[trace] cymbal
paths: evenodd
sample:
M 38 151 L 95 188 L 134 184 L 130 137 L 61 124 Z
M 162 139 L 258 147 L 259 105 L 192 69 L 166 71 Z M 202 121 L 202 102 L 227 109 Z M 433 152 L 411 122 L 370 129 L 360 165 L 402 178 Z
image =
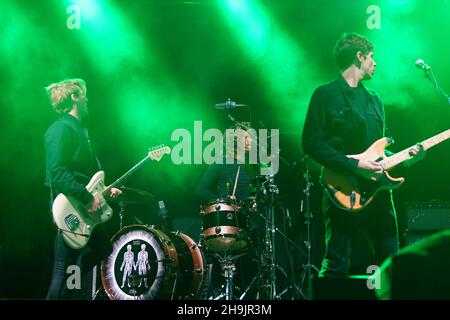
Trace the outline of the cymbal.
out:
M 110 202 L 118 203 L 131 204 L 140 204 L 147 203 L 154 200 L 155 196 L 151 193 L 145 190 L 133 188 L 123 187 L 119 189 L 122 191 L 122 194 L 116 197 L 111 199 Z

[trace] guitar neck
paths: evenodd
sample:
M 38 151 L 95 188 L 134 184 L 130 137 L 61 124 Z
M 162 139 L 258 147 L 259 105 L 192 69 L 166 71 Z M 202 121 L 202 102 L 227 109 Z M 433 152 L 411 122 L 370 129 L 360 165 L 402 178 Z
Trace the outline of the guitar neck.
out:
M 149 156 L 147 156 L 138 163 L 127 172 L 105 189 L 104 193 L 108 193 L 111 188 L 118 188 L 124 185 L 127 180 L 137 171 L 149 160 Z
M 389 170 L 393 168 L 399 164 L 405 161 L 410 158 L 409 151 L 410 147 L 406 149 L 401 151 L 391 156 L 380 162 L 385 170 Z M 420 143 L 424 150 L 427 150 L 436 145 L 450 138 L 450 129 L 447 130 L 428 139 Z
M 424 150 L 426 150 L 446 140 L 450 138 L 450 129 L 428 139 L 423 141 L 421 144 L 423 146 Z

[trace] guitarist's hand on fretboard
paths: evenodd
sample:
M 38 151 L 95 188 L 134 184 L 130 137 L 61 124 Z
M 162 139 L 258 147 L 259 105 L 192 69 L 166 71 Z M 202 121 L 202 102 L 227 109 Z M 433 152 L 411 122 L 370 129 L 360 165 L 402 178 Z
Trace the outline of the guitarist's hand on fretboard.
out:
M 380 164 L 374 161 L 361 159 L 358 161 L 358 165 L 355 172 L 360 176 L 361 176 L 367 179 L 376 181 L 382 175 L 384 170 Z
M 109 195 L 109 197 L 113 199 L 122 194 L 122 191 L 119 189 L 115 188 L 111 188 Z
M 122 190 L 113 187 L 109 189 L 107 188 L 103 193 L 104 198 L 108 201 L 112 199 L 114 199 L 118 197 L 123 194 Z
M 412 147 L 408 150 L 408 155 L 409 153 L 410 158 L 404 162 L 404 166 L 409 167 L 418 162 L 424 159 L 426 154 L 421 144 L 419 144 Z

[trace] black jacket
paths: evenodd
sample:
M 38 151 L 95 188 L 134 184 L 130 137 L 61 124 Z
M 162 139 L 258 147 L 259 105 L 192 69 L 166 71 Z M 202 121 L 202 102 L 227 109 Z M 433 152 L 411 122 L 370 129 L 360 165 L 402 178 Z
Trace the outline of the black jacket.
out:
M 362 85 L 358 88 L 362 98 L 357 100 L 353 97 L 354 89 L 349 86 L 343 77 L 339 76 L 336 80 L 317 88 L 311 98 L 303 130 L 302 143 L 304 152 L 312 158 L 328 168 L 346 173 L 354 173 L 359 160 L 348 158 L 344 155 L 362 153 L 375 141 L 384 136 L 384 110 L 379 96 Z
M 235 196 L 238 201 L 242 201 L 251 195 L 252 183 L 255 176 L 254 171 L 249 165 L 235 163 L 229 164 L 223 163 L 225 164 L 215 164 L 209 165 L 198 184 L 195 192 L 196 196 L 203 201 L 211 201 L 219 199 L 224 199 L 232 194 L 237 173 L 238 168 L 240 167 L 239 176 Z
M 51 188 L 52 192 L 52 198 L 56 197 L 59 193 L 76 197 L 86 204 L 90 202 L 93 197 L 85 188 L 90 179 L 100 168 L 96 157 L 92 150 L 86 129 L 79 120 L 69 114 L 64 114 L 50 126 L 45 134 L 46 177 L 45 184 Z

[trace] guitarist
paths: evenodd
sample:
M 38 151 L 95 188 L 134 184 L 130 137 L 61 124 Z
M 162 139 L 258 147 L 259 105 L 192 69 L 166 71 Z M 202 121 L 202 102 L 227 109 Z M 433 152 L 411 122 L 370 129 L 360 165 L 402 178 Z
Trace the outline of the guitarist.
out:
M 94 198 L 85 188 L 93 174 L 100 170 L 100 165 L 91 147 L 87 131 L 83 121 L 88 115 L 87 100 L 87 93 L 85 81 L 81 79 L 68 79 L 45 87 L 53 108 L 61 116 L 50 125 L 45 135 L 46 179 L 45 184 L 50 188 L 51 204 L 59 193 L 76 197 L 84 203 L 88 212 L 93 212 L 99 209 L 100 200 Z M 59 229 L 57 232 L 54 243 L 54 262 L 51 283 L 47 295 L 47 299 L 67 299 L 75 296 L 74 290 L 68 290 L 66 283 L 69 265 L 78 265 L 82 273 L 86 272 L 113 250 L 108 237 L 101 227 L 93 231 L 94 233 L 87 246 L 79 250 L 75 250 L 67 246 Z M 118 196 L 122 191 L 112 188 L 110 197 Z
M 353 33 L 344 33 L 336 43 L 332 53 L 341 74 L 333 81 L 317 88 L 311 97 L 303 130 L 302 143 L 304 152 L 324 166 L 344 174 L 358 175 L 368 179 L 378 179 L 383 172 L 383 168 L 375 161 L 353 159 L 345 155 L 360 153 L 367 149 L 373 142 L 385 136 L 385 116 L 382 103 L 378 95 L 365 87 L 362 81 L 372 79 L 376 65 L 373 54 L 373 45 L 364 36 Z M 371 251 L 372 264 L 379 265 L 390 255 L 399 249 L 396 215 L 392 200 L 392 192 L 384 191 L 379 193 L 368 207 L 353 215 L 339 208 L 324 193 L 323 204 L 323 213 L 325 221 L 326 245 L 320 276 L 340 276 L 348 274 L 352 252 L 363 239 L 368 240 Z M 418 145 L 409 150 L 408 166 L 424 157 L 424 152 Z

